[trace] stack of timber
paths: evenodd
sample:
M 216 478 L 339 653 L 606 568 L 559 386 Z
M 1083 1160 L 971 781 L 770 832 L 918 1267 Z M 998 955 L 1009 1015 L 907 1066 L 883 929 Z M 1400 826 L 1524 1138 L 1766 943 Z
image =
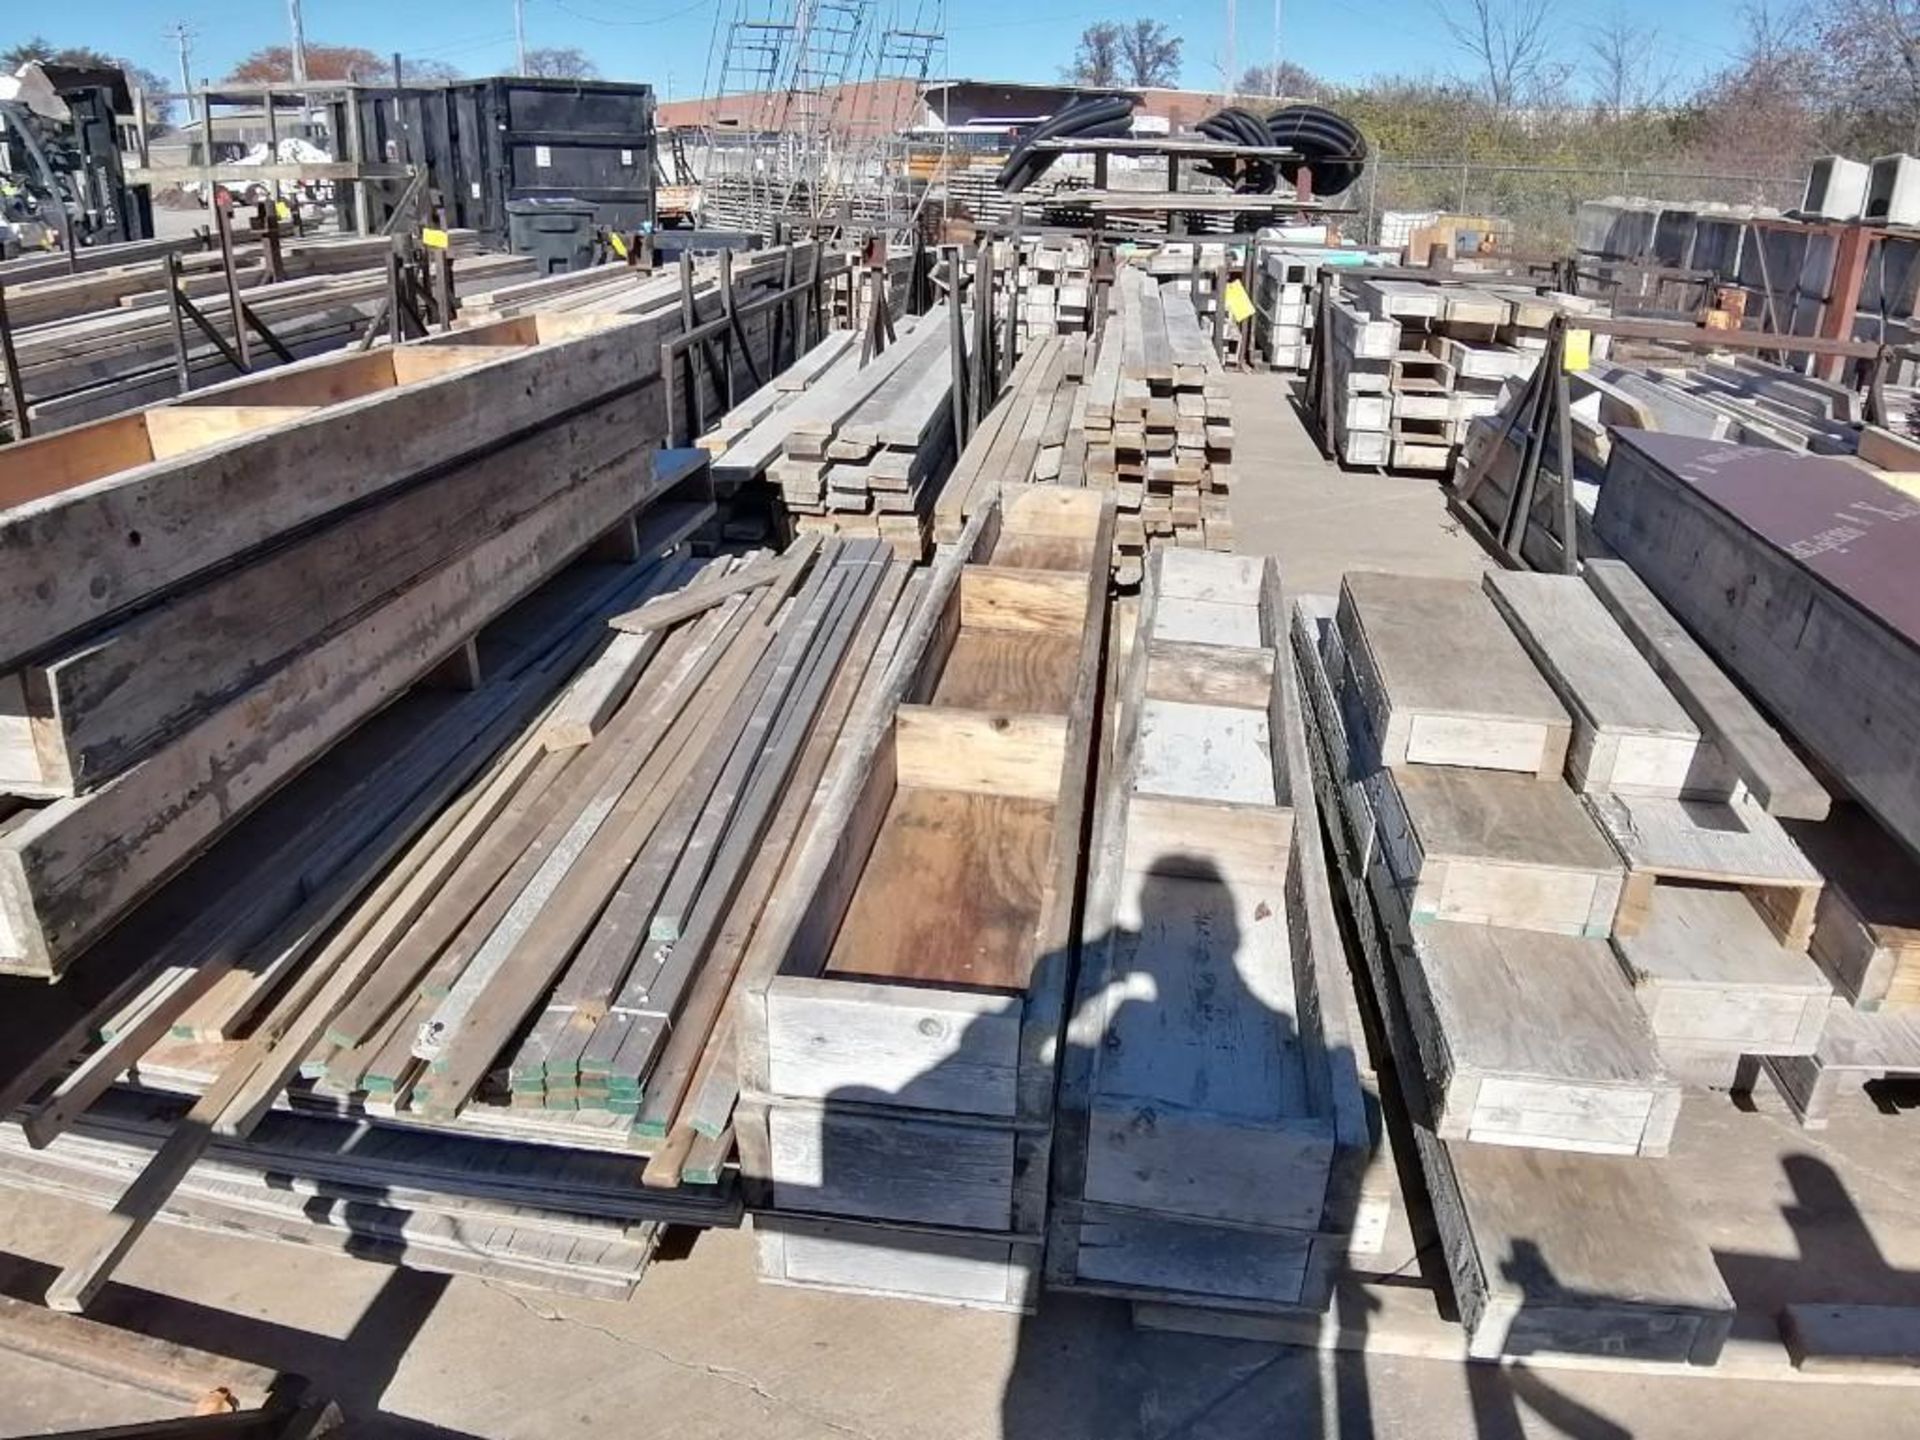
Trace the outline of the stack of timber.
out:
M 976 426 L 935 504 L 933 537 L 942 544 L 958 540 L 972 516 L 1001 493 L 1034 482 L 1078 487 L 1096 483 L 1086 469 L 1087 445 L 1085 419 L 1087 392 L 1082 383 L 1087 357 L 1084 337 L 1044 337 L 1019 355 L 1002 394 Z
M 1322 268 L 1374 264 L 1393 265 L 1400 262 L 1399 251 L 1309 244 L 1263 242 L 1256 247 L 1252 295 L 1258 306 L 1256 337 L 1261 358 L 1271 370 L 1302 371 L 1308 368 L 1314 344 L 1317 316 L 1314 300 Z
M 1626 878 L 1620 857 L 1560 774 L 1572 730 L 1565 709 L 1479 588 L 1469 582 L 1355 572 L 1346 576 L 1326 656 L 1352 755 L 1349 780 L 1413 939 L 1399 969 L 1436 1134 L 1505 1144 L 1635 1155 L 1665 1153 L 1677 1117 L 1681 1093 L 1660 1064 L 1653 1035 L 1607 945 Z
M 732 1042 L 715 1037 L 745 946 L 813 804 L 815 788 L 862 688 L 877 684 L 914 601 L 905 570 L 878 541 L 806 541 L 784 556 L 697 564 L 674 553 L 623 575 L 608 641 L 551 706 L 522 725 L 364 895 L 337 902 L 331 939 L 304 969 L 265 949 L 182 1004 L 164 978 L 107 1023 L 108 1039 L 24 1115 L 24 1142 L 54 1145 L 45 1158 L 0 1169 L 6 1180 L 119 1202 L 98 1248 L 74 1267 L 61 1292 L 83 1300 L 155 1213 L 308 1243 L 391 1242 L 377 1253 L 404 1263 L 617 1296 L 631 1289 L 649 1260 L 659 1223 L 730 1224 L 739 1213 L 723 1175 L 731 1146 Z M 258 1193 L 260 1173 L 302 1177 L 305 1206 Z M 139 1094 L 101 1094 L 130 1059 Z M 178 1111 L 161 1097 L 177 1089 L 193 1097 L 183 1124 Z M 139 1177 L 125 1196 L 115 1179 L 130 1167 Z M 575 620 L 570 647 L 595 632 Z
M 128 1073 L 143 1087 L 188 1088 L 197 1098 L 142 1120 L 139 1145 L 153 1152 L 127 1189 L 88 1182 L 114 1212 L 75 1243 L 84 1248 L 53 1297 L 62 1306 L 81 1307 L 218 1136 L 239 1137 L 257 1129 L 322 1038 L 315 1025 L 348 998 L 432 893 L 437 867 L 473 844 L 527 760 L 517 739 L 583 659 L 605 619 L 644 596 L 665 563 L 652 558 L 680 543 L 711 505 L 668 493 L 649 506 L 636 533 L 621 523 L 602 545 L 493 616 L 428 683 L 402 688 L 245 815 L 103 937 L 69 960 L 57 986 L 12 981 L 0 1037 L 0 1108 L 16 1116 L 28 1144 L 46 1149 L 31 1167 L 3 1167 L 9 1183 L 70 1183 L 59 1142 L 110 1127 L 116 1078 Z M 325 1119 L 298 1136 L 301 1158 L 235 1146 L 234 1164 L 364 1187 L 390 1183 L 518 1204 L 542 1199 L 501 1191 L 489 1178 L 507 1161 L 512 1174 L 529 1175 L 526 1152 L 449 1154 L 445 1145 L 402 1156 L 403 1145 L 379 1145 L 354 1121 Z M 491 578 L 468 554 L 432 573 L 470 592 L 475 606 L 492 607 L 518 577 Z M 343 630 L 365 650 L 385 631 L 418 654 L 417 623 L 391 604 L 368 611 L 366 629 Z M 342 707 L 387 677 L 381 667 L 333 662 L 342 675 L 367 674 L 328 699 Z M 434 596 L 416 586 L 395 593 L 417 605 Z M 377 1154 L 399 1166 L 392 1172 L 365 1171 Z M 465 607 L 439 599 L 437 608 L 459 622 Z M 261 714 L 257 691 L 240 702 L 246 714 Z M 671 480 L 664 464 L 651 485 Z
M 1154 542 L 1227 551 L 1233 547 L 1228 498 L 1233 487 L 1231 410 L 1219 357 L 1201 331 L 1189 296 L 1159 284 L 1137 266 L 1120 269 L 1113 290 L 1114 301 L 1089 378 L 1084 417 L 1088 438 L 1086 469 L 1089 484 L 1114 490 L 1121 516 L 1115 544 L 1124 560 L 1139 562 Z
M 1333 445 L 1345 464 L 1450 473 L 1475 421 L 1499 414 L 1509 395 L 1535 371 L 1551 318 L 1562 312 L 1588 313 L 1596 307 L 1573 297 L 1537 295 L 1518 287 L 1343 276 L 1335 269 L 1340 291 L 1330 298 L 1330 333 L 1319 338 L 1334 396 Z
M 934 502 L 954 463 L 953 358 L 945 305 L 902 327 L 898 340 L 867 363 L 849 346 L 790 403 L 774 407 L 720 456 L 715 469 L 722 483 L 738 491 L 764 475 L 777 484 L 782 518 L 794 535 L 835 534 L 883 539 L 906 559 L 923 559 L 930 541 Z
M 1033 1308 L 1044 1236 L 1057 1060 L 1067 1014 L 1083 824 L 1099 707 L 1113 501 L 1087 490 L 1035 485 L 980 510 L 957 545 L 943 550 L 881 693 L 845 736 L 819 820 L 752 942 L 736 1021 L 740 1099 L 734 1123 L 765 1279 L 859 1290 L 1005 1309 Z
M 1278 574 L 1272 561 L 1166 549 L 1151 556 L 1101 799 L 1082 937 L 1082 969 L 1063 1082 L 1049 1276 L 1057 1283 L 1148 1301 L 1262 1310 L 1322 1309 L 1351 1252 L 1362 1268 L 1386 1238 L 1388 1196 L 1362 1192 L 1374 1144 L 1346 997 L 1345 952 L 1331 905 L 1291 665 L 1277 663 L 1286 638 Z
M 1733 1301 L 1712 1256 L 1655 1160 L 1629 1158 L 1654 1142 L 1671 1091 L 1652 1056 L 1652 1039 L 1601 942 L 1461 920 L 1415 918 L 1390 836 L 1375 815 L 1382 715 L 1354 679 L 1352 602 L 1303 597 L 1293 611 L 1293 650 L 1306 700 L 1312 768 L 1373 997 L 1395 1064 L 1469 1356 L 1482 1359 L 1553 1352 L 1702 1365 L 1715 1363 L 1733 1321 Z M 1474 732 L 1529 776 L 1455 770 L 1545 791 L 1557 782 L 1538 778 L 1542 746 L 1556 727 L 1537 697 L 1511 714 L 1491 715 L 1487 703 L 1422 709 L 1391 727 L 1397 747 L 1457 749 Z M 1517 685 L 1513 654 L 1488 640 L 1473 656 L 1502 672 L 1494 691 L 1511 698 Z M 1378 594 L 1361 596 L 1362 644 L 1389 644 L 1378 625 Z M 1501 878 L 1525 899 L 1547 888 L 1510 873 Z M 1376 706 L 1407 679 L 1404 665 L 1389 664 L 1389 690 L 1371 695 Z M 1501 624 L 1490 608 L 1473 626 L 1485 641 Z M 1431 646 L 1452 627 L 1435 618 L 1420 627 Z M 1477 820 L 1483 834 L 1500 824 L 1498 812 L 1484 811 Z M 1465 1086 L 1436 1083 L 1449 1068 Z
M 39 435 L 129 410 L 180 394 L 180 357 L 163 288 L 123 298 L 117 306 L 16 330 L 14 339 L 33 432 Z M 347 347 L 365 335 L 382 310 L 389 287 L 383 266 L 347 272 L 261 282 L 246 289 L 241 300 L 295 360 Z M 249 329 L 249 372 L 243 372 L 203 332 L 190 324 L 183 330 L 188 388 L 195 389 L 281 364 L 281 358 L 256 331 Z M 460 257 L 453 266 L 454 297 L 458 303 L 509 279 L 534 272 L 527 257 L 474 255 Z M 194 303 L 231 352 L 236 344 L 233 314 L 222 280 L 219 288 L 196 298 Z M 167 277 L 160 275 L 151 283 L 164 288 Z
M 1589 564 L 1596 588 L 1627 573 L 1644 592 L 1641 607 L 1657 609 L 1760 704 L 1845 793 L 1832 810 L 1788 790 L 1783 814 L 1814 881 L 1792 897 L 1779 891 L 1769 910 L 1811 933 L 1811 953 L 1836 991 L 1811 1054 L 1764 1055 L 1765 1068 L 1805 1125 L 1823 1126 L 1836 1099 L 1878 1078 L 1920 1076 L 1920 1024 L 1915 1024 L 1910 977 L 1920 816 L 1913 695 L 1920 670 L 1920 625 L 1909 584 L 1920 503 L 1850 462 L 1625 430 L 1618 432 L 1593 526 L 1626 565 Z
M 1003 319 L 1011 308 L 1020 343 L 1024 348 L 1046 336 L 1084 334 L 1090 330 L 1094 309 L 1091 243 L 1083 236 L 1050 237 L 1042 235 L 998 239 L 991 246 L 996 276 L 1011 278 L 998 287 L 997 307 Z

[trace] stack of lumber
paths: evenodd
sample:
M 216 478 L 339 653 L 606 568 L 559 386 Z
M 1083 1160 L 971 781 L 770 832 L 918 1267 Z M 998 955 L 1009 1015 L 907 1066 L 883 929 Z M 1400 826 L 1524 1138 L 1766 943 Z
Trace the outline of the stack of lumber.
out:
M 1098 721 L 1113 501 L 1086 490 L 1034 485 L 980 510 L 957 545 L 943 550 L 881 691 L 844 735 L 817 822 L 753 939 L 735 1024 L 741 1097 L 734 1122 L 764 1278 L 1000 1308 L 1032 1309 L 1044 1236 L 1057 1062 L 1067 1011 L 1084 812 Z
M 1156 284 L 1146 272 L 1131 266 L 1120 269 L 1113 289 L 1114 301 L 1089 378 L 1084 418 L 1088 434 L 1087 483 L 1115 491 L 1121 517 L 1116 543 L 1123 558 L 1139 561 L 1153 542 L 1230 551 L 1233 539 L 1228 499 L 1232 486 L 1232 417 L 1219 358 L 1201 331 L 1188 295 Z
M 1052 483 L 1077 487 L 1092 483 L 1086 468 L 1087 445 L 1084 416 L 1087 393 L 1082 383 L 1086 360 L 1085 337 L 1045 337 L 1019 355 L 1004 391 L 975 428 L 934 506 L 934 538 L 942 544 L 958 540 L 973 515 L 1005 490 L 1031 483 Z
M 1166 549 L 1151 556 L 1119 707 L 1116 744 L 1102 786 L 1082 943 L 1083 966 L 1065 1076 L 1049 1274 L 1065 1284 L 1140 1300 L 1265 1310 L 1322 1309 L 1350 1251 L 1378 1250 L 1387 1217 L 1361 1214 L 1363 1173 L 1373 1144 L 1344 998 L 1346 958 L 1327 883 L 1291 665 L 1278 663 L 1285 623 L 1274 562 Z
M 14 338 L 34 432 L 38 435 L 129 410 L 179 394 L 178 361 L 170 313 L 163 290 L 124 298 L 118 306 L 19 329 Z M 342 348 L 360 339 L 380 312 L 389 288 L 383 265 L 352 271 L 271 282 L 262 277 L 243 292 L 243 302 L 297 360 Z M 452 271 L 457 302 L 508 279 L 533 273 L 527 257 L 474 255 L 460 257 Z M 196 326 L 184 329 L 189 385 L 196 390 L 243 374 Z M 233 314 L 223 284 L 194 301 L 211 326 L 232 347 L 235 342 Z M 249 330 L 249 363 L 256 372 L 282 363 L 257 332 Z M 163 288 L 164 275 L 151 280 Z
M 1084 236 L 1000 238 L 993 243 L 992 254 L 996 277 L 1011 277 L 1012 283 L 1000 287 L 999 313 L 1004 317 L 1009 306 L 1017 309 L 1015 320 L 1020 345 L 1030 345 L 1045 336 L 1083 334 L 1090 329 L 1093 310 L 1092 246 Z
M 1371 710 L 1352 682 L 1353 639 L 1389 650 L 1387 702 L 1406 680 L 1405 649 L 1378 626 L 1382 593 L 1304 598 L 1294 607 L 1293 638 L 1311 734 L 1311 767 L 1360 943 L 1367 979 L 1393 1055 L 1470 1357 L 1560 1352 L 1692 1364 L 1713 1364 L 1732 1325 L 1734 1303 L 1707 1246 L 1655 1160 L 1622 1158 L 1652 1139 L 1672 1093 L 1652 1059 L 1652 1039 L 1601 942 L 1456 919 L 1415 920 L 1392 844 L 1372 809 L 1383 719 L 1397 750 L 1446 750 L 1458 766 L 1460 742 L 1476 733 L 1522 775 L 1458 768 L 1455 774 L 1544 790 L 1541 746 L 1567 734 L 1539 697 L 1512 705 L 1526 658 L 1493 641 L 1501 621 L 1489 609 L 1477 619 L 1474 664 L 1497 672 L 1485 699 L 1401 716 Z M 1457 614 L 1424 619 L 1418 629 L 1430 648 L 1446 648 Z M 1548 887 L 1507 871 L 1496 885 L 1530 898 Z M 1483 810 L 1475 823 L 1484 836 L 1497 831 L 1504 812 Z M 1477 1072 L 1462 1090 L 1436 1083 L 1449 1072 Z M 1475 1113 L 1462 1134 L 1462 1109 L 1476 1083 Z M 1416 760 L 1400 770 L 1442 768 Z
M 1260 311 L 1255 323 L 1259 352 L 1270 370 L 1303 371 L 1308 368 L 1316 336 L 1316 293 L 1322 268 L 1375 264 L 1398 264 L 1398 250 L 1372 250 L 1316 244 L 1262 242 L 1258 247 L 1251 291 Z
M 1523 384 L 1536 367 L 1548 324 L 1556 312 L 1594 308 L 1572 297 L 1540 296 L 1520 288 L 1361 277 L 1341 278 L 1341 292 L 1332 299 L 1330 334 L 1319 338 L 1333 391 L 1333 442 L 1339 458 L 1349 464 L 1450 473 L 1476 419 L 1498 415 L 1515 384 Z
M 851 346 L 839 354 L 791 402 L 773 407 L 727 448 L 715 465 L 719 482 L 737 491 L 765 476 L 777 485 L 782 515 L 794 534 L 835 534 L 885 539 L 905 558 L 918 560 L 927 553 L 934 502 L 954 462 L 951 339 L 944 305 L 902 327 L 898 340 L 865 365 Z
M 1411 944 L 1394 955 L 1419 1057 L 1436 1134 L 1510 1145 L 1634 1155 L 1666 1152 L 1681 1094 L 1660 1063 L 1654 1036 L 1608 946 L 1626 877 L 1622 860 L 1561 774 L 1573 730 L 1566 709 L 1475 583 L 1356 572 L 1344 579 L 1335 622 L 1321 644 L 1349 748 L 1341 773 L 1392 886 Z
M 1920 504 L 1854 463 L 1670 435 L 1619 431 L 1593 525 L 1626 565 L 1590 564 L 1596 588 L 1629 578 L 1641 592 L 1638 603 L 1696 642 L 1703 663 L 1720 666 L 1818 762 L 1847 802 L 1828 809 L 1818 786 L 1783 787 L 1774 813 L 1786 816 L 1813 882 L 1775 892 L 1768 910 L 1811 934 L 1811 952 L 1835 991 L 1812 1053 L 1765 1055 L 1766 1069 L 1807 1126 L 1823 1125 L 1837 1096 L 1873 1079 L 1920 1075 L 1920 1029 L 1912 1009 L 1913 899 L 1920 874 L 1920 783 L 1916 782 L 1913 696 L 1920 673 L 1920 629 L 1909 584 Z

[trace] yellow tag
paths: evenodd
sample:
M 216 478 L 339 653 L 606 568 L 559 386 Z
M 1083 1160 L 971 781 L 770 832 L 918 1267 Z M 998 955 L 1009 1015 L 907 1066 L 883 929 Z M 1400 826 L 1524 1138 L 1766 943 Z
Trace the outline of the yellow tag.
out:
M 1235 280 L 1228 283 L 1224 296 L 1224 303 L 1229 318 L 1236 324 L 1244 323 L 1256 313 L 1254 305 L 1242 282 Z
M 293 217 L 291 209 L 284 200 L 275 200 L 275 207 L 276 217 L 281 220 L 289 220 Z
M 425 228 L 421 231 L 423 244 L 430 248 L 447 249 L 449 245 L 449 236 L 446 231 L 432 228 Z
M 628 258 L 629 251 L 624 239 L 619 232 L 610 230 L 608 236 L 610 246 L 616 255 L 622 259 Z
M 1592 332 L 1586 329 L 1569 327 L 1564 334 L 1563 369 L 1569 373 L 1583 373 L 1590 367 Z

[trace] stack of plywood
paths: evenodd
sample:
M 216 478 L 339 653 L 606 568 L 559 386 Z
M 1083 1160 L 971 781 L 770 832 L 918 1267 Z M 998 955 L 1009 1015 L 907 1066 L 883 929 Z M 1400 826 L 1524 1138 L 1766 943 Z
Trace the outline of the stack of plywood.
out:
M 1260 310 L 1255 325 L 1261 355 L 1269 368 L 1282 371 L 1303 371 L 1308 368 L 1317 329 L 1316 296 L 1322 269 L 1367 264 L 1398 264 L 1399 250 L 1370 250 L 1320 244 L 1261 243 L 1257 248 L 1252 292 Z
M 1166 549 L 1151 556 L 1119 709 L 1111 772 L 1103 784 L 1096 854 L 1089 879 L 1079 1000 L 1069 1037 L 1049 1273 L 1070 1285 L 1142 1300 L 1255 1309 L 1318 1309 L 1352 1252 L 1377 1250 L 1387 1217 L 1360 1214 L 1363 1173 L 1372 1144 L 1345 1001 L 1345 958 L 1317 839 L 1318 824 L 1290 667 L 1276 665 L 1282 618 L 1278 575 L 1271 561 Z
M 982 509 L 939 560 L 879 699 L 845 737 L 817 823 L 752 940 L 736 1022 L 741 1100 L 734 1122 L 766 1279 L 1027 1310 L 1036 1302 L 1047 1203 L 1056 1071 L 1065 1026 L 1084 811 L 1098 719 L 1113 501 L 1089 490 L 1032 485 Z
M 1655 1160 L 1623 1158 L 1655 1139 L 1649 1122 L 1669 1106 L 1645 1024 L 1600 941 L 1412 915 L 1393 845 L 1376 819 L 1371 786 L 1384 719 L 1395 750 L 1460 758 L 1463 739 L 1497 740 L 1514 784 L 1548 789 L 1538 774 L 1554 732 L 1566 733 L 1539 697 L 1512 705 L 1525 657 L 1506 653 L 1484 698 L 1408 715 L 1377 708 L 1409 676 L 1400 660 L 1389 664 L 1389 689 L 1366 696 L 1344 679 L 1353 662 L 1343 599 L 1305 597 L 1294 609 L 1294 649 L 1312 735 L 1310 760 L 1372 992 L 1393 1055 L 1470 1357 L 1560 1352 L 1698 1365 L 1714 1364 L 1731 1327 L 1734 1305 L 1712 1256 Z M 1487 890 L 1529 901 L 1549 889 L 1545 877 L 1508 869 Z M 1364 626 L 1381 595 L 1361 596 L 1361 641 L 1405 653 L 1379 629 Z M 1497 840 L 1501 812 L 1482 808 L 1476 828 Z M 1425 632 L 1435 649 L 1458 615 L 1447 614 Z M 1500 620 L 1489 612 L 1473 624 L 1482 638 L 1496 634 Z M 1474 596 L 1471 586 L 1456 595 L 1455 612 Z

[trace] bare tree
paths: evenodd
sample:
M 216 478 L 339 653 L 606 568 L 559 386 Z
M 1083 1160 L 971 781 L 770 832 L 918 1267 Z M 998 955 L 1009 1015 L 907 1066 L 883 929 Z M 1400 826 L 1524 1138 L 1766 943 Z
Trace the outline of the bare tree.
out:
M 1592 66 L 1592 92 L 1600 108 L 1611 118 L 1616 119 L 1663 104 L 1675 85 L 1675 73 L 1671 64 L 1663 61 L 1658 28 L 1638 24 L 1618 5 L 1604 20 L 1589 30 L 1585 42 Z
M 1122 26 L 1112 22 L 1099 22 L 1086 27 L 1079 38 L 1074 61 L 1063 73 L 1069 83 L 1094 87 L 1110 87 L 1120 84 L 1121 70 Z
M 599 74 L 597 66 L 580 48 L 569 46 L 538 48 L 526 52 L 525 74 L 534 78 L 585 79 L 596 78 Z
M 1485 96 L 1496 113 L 1505 114 L 1565 77 L 1555 57 L 1557 44 L 1555 0 L 1448 0 L 1442 16 L 1457 45 L 1469 56 Z
M 1182 45 L 1182 39 L 1171 34 L 1162 22 L 1143 16 L 1124 28 L 1121 40 L 1121 51 L 1129 82 L 1135 87 L 1162 87 L 1175 85 L 1179 77 Z
M 1828 0 L 1816 24 L 1825 99 L 1839 111 L 1840 133 L 1849 145 L 1864 151 L 1920 150 L 1920 4 L 1915 0 Z
M 1240 76 L 1237 93 L 1241 96 L 1263 96 L 1281 98 L 1305 98 L 1319 95 L 1326 89 L 1325 82 L 1296 62 L 1284 60 L 1277 65 L 1256 65 L 1248 67 Z

